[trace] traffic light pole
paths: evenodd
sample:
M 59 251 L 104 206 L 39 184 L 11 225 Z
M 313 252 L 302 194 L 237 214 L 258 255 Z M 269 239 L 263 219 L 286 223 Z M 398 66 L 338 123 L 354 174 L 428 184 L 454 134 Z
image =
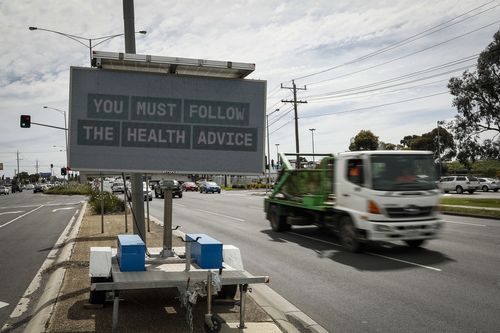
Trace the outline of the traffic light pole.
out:
M 66 128 L 55 126 L 44 124 L 33 122 L 31 122 L 31 124 L 41 126 L 48 127 L 52 128 L 59 129 L 67 131 L 68 129 Z

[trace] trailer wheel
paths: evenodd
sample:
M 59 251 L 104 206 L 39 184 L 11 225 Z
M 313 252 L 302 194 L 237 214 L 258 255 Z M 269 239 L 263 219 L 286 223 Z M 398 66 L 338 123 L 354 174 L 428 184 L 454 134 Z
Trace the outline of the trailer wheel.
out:
M 359 252 L 361 249 L 361 244 L 357 237 L 355 228 L 353 222 L 349 216 L 343 216 L 340 221 L 340 239 L 342 244 L 348 251 L 353 252 Z
M 278 232 L 280 232 L 290 230 L 290 225 L 286 223 L 286 216 L 280 215 L 279 216 L 278 207 L 274 205 L 271 207 L 270 218 L 270 223 L 273 231 Z
M 416 239 L 418 240 L 405 240 L 404 242 L 410 247 L 414 248 L 419 247 L 425 243 L 425 240 L 421 239 Z

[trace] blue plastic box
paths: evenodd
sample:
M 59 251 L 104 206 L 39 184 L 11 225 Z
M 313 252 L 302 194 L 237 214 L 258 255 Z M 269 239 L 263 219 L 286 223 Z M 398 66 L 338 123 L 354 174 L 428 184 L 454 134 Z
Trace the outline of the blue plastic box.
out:
M 119 265 L 121 271 L 125 272 L 132 271 L 145 271 L 145 244 L 142 240 L 138 235 L 118 235 L 118 244 L 117 257 Z
M 217 269 L 222 268 L 223 256 L 223 244 L 219 241 L 208 236 L 204 234 L 186 234 L 186 240 L 190 241 L 194 241 L 198 237 L 202 237 L 196 242 L 192 242 L 187 245 L 191 245 L 191 255 L 196 261 L 199 267 L 205 269 Z

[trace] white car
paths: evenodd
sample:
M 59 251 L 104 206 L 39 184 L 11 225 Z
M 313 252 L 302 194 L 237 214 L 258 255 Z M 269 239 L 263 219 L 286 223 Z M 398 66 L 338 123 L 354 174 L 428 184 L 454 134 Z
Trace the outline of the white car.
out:
M 469 192 L 471 194 L 480 188 L 479 180 L 475 177 L 471 176 L 448 176 L 442 178 L 439 182 L 439 187 L 446 193 L 452 191 L 456 191 L 456 193 L 461 194 L 465 191 Z
M 478 178 L 480 183 L 480 188 L 481 188 L 483 192 L 489 192 L 487 191 L 492 190 L 497 193 L 500 188 L 500 180 L 491 178 Z
M 124 183 L 122 182 L 114 182 L 112 186 L 111 185 L 112 193 L 118 192 L 123 193 L 125 192 L 124 186 Z
M 6 186 L 0 186 L 0 194 L 4 194 L 6 195 L 10 194 L 10 188 Z

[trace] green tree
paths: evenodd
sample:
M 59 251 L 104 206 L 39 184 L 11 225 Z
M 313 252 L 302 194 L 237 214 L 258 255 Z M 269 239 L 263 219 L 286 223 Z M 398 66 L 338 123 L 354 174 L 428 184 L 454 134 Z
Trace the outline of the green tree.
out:
M 379 143 L 378 136 L 376 136 L 369 130 L 361 130 L 354 138 L 350 145 L 349 146 L 349 150 L 353 151 L 364 150 L 376 150 L 378 147 Z
M 407 149 L 416 150 L 426 150 L 434 152 L 434 155 L 436 159 L 441 155 L 441 159 L 447 161 L 456 156 L 456 147 L 453 139 L 453 135 L 444 128 L 440 127 L 434 129 L 430 132 L 419 135 L 412 135 L 406 136 L 400 141 Z
M 500 41 L 500 30 L 495 33 L 493 40 L 479 56 L 476 70 L 472 72 L 466 71 L 459 77 L 454 77 L 449 80 L 448 87 L 454 97 L 453 104 L 457 109 L 458 113 L 450 127 L 459 143 L 459 148 L 457 158 L 466 165 L 480 158 L 500 159 Z M 493 138 L 482 140 L 483 133 L 493 133 Z

